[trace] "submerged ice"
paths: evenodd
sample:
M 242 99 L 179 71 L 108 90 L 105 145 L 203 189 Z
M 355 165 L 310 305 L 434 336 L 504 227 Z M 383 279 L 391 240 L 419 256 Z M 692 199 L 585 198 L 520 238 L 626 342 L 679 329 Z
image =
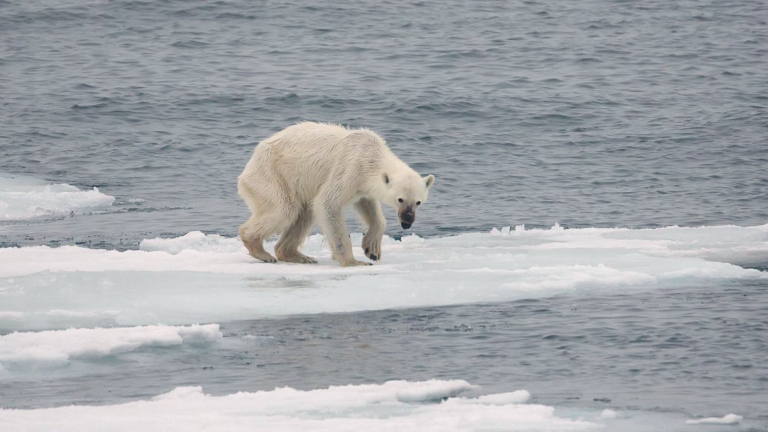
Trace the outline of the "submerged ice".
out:
M 744 266 L 761 266 L 768 263 L 768 225 L 753 227 L 724 227 L 641 229 L 564 229 L 558 226 L 548 230 L 505 229 L 482 233 L 427 239 L 409 235 L 398 241 L 385 237 L 382 263 L 367 267 L 342 268 L 332 261 L 320 234 L 308 238 L 303 251 L 320 259 L 318 265 L 264 264 L 248 256 L 239 239 L 193 232 L 179 238 L 143 240 L 140 251 L 97 250 L 71 246 L 52 248 L 44 246 L 0 249 L 0 329 L 11 330 L 65 328 L 72 326 L 105 325 L 189 324 L 307 313 L 340 312 L 502 301 L 548 296 L 567 292 L 620 291 L 691 285 L 720 285 L 734 279 L 768 279 L 766 272 Z M 360 234 L 352 236 L 355 244 L 359 244 Z
M 36 217 L 68 215 L 73 212 L 81 212 L 110 207 L 116 198 L 103 194 L 96 188 L 84 191 L 67 184 L 53 184 L 40 180 L 21 176 L 14 176 L 0 173 L 0 221 L 14 221 L 31 219 Z

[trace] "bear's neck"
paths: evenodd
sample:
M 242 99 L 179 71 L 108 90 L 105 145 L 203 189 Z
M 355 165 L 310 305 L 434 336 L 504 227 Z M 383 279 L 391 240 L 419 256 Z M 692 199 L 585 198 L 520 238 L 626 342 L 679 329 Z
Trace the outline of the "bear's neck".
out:
M 384 157 L 381 158 L 380 173 L 388 173 L 392 175 L 408 172 L 413 170 L 406 164 L 402 161 L 396 156 L 387 148 L 386 148 L 384 152 Z

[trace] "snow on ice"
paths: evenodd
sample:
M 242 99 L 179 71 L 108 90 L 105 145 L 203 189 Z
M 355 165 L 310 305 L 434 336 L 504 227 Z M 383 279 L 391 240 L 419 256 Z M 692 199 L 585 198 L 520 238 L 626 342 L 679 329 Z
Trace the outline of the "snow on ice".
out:
M 135 350 L 141 347 L 166 347 L 184 344 L 193 344 L 213 342 L 222 337 L 218 324 L 183 326 L 163 326 L 162 325 L 124 328 L 73 329 L 54 331 L 30 332 L 15 332 L 0 337 L 0 365 L 4 370 L 64 366 L 73 358 L 96 358 L 116 355 Z
M 171 424 L 174 430 L 215 432 L 260 431 L 387 431 L 397 430 L 426 432 L 475 431 L 586 431 L 603 429 L 599 422 L 557 417 L 554 407 L 523 403 L 528 395 L 525 391 L 472 398 L 456 396 L 478 388 L 464 381 L 445 381 L 431 380 L 422 382 L 392 381 L 379 385 L 337 386 L 319 390 L 301 391 L 286 387 L 252 393 L 241 392 L 224 396 L 205 395 L 201 387 L 181 387 L 149 400 L 109 406 L 75 406 L 30 410 L 0 410 L 0 423 L 17 432 L 28 432 L 58 430 L 83 432 L 104 430 L 134 432 L 166 431 Z
M 499 231 L 426 239 L 411 235 L 398 241 L 385 237 L 382 262 L 369 267 L 342 268 L 332 261 L 320 234 L 308 238 L 303 252 L 320 258 L 318 265 L 264 264 L 248 256 L 239 239 L 193 232 L 179 238 L 143 240 L 141 249 L 123 252 L 67 246 L 56 248 L 44 246 L 0 249 L 0 331 L 96 326 L 203 323 L 307 313 L 327 313 L 504 301 L 544 297 L 568 292 L 621 291 L 693 285 L 721 285 L 735 279 L 765 279 L 768 273 L 743 266 L 768 264 L 768 225 L 753 227 L 724 227 L 641 229 L 564 229 L 558 226 L 548 230 L 503 229 Z M 352 236 L 355 244 L 360 244 L 360 234 Z

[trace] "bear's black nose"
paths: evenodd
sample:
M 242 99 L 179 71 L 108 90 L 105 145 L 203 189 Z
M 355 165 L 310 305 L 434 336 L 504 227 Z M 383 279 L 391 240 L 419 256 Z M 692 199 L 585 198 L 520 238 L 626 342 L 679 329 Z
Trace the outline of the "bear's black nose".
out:
M 404 229 L 408 229 L 410 228 L 412 224 L 408 222 L 401 222 L 401 227 Z

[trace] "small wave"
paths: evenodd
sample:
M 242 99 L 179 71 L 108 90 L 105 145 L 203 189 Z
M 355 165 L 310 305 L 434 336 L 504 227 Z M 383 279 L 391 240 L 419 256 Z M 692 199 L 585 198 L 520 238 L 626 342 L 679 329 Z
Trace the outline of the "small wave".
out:
M 256 19 L 256 17 L 252 15 L 244 15 L 242 14 L 225 12 L 225 13 L 218 14 L 215 18 L 218 19 L 222 19 L 243 20 L 252 20 Z
M 594 57 L 585 57 L 577 60 L 577 63 L 602 63 L 602 60 L 599 59 Z
M 72 106 L 72 109 L 78 110 L 82 110 L 95 109 L 107 107 L 109 105 L 106 103 L 96 103 L 98 104 L 88 105 L 84 105 L 76 104 Z
M 196 41 L 177 41 L 170 45 L 173 47 L 177 48 L 181 48 L 194 49 L 207 47 L 209 44 L 204 42 Z

